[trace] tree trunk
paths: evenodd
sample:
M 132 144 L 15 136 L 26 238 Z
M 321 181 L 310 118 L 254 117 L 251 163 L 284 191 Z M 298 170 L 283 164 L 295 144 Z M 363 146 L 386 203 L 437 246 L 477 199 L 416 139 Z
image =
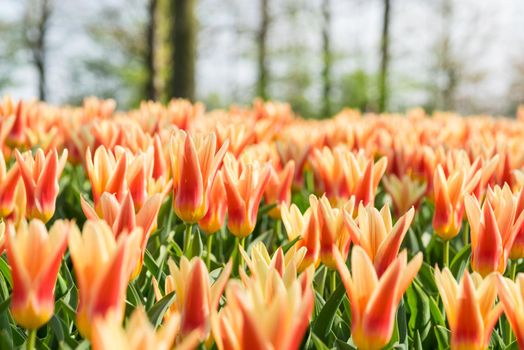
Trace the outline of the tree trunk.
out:
M 379 91 L 379 111 L 383 112 L 387 109 L 388 105 L 388 94 L 389 92 L 388 87 L 388 83 L 389 53 L 390 29 L 390 24 L 391 0 L 384 0 L 383 21 L 382 35 L 381 42 L 381 55 Z
M 172 70 L 170 76 L 170 83 L 168 89 L 170 98 L 185 98 L 193 101 L 195 98 L 195 82 L 196 48 L 196 35 L 195 0 L 173 0 L 172 5 L 171 12 L 173 20 L 172 27 Z
M 331 117 L 331 90 L 332 86 L 331 79 L 331 67 L 332 61 L 330 36 L 331 26 L 331 17 L 330 0 L 322 0 L 322 13 L 323 21 L 322 30 L 323 66 L 322 70 L 323 100 L 322 117 Z
M 443 35 L 441 45 L 441 68 L 445 78 L 445 84 L 441 91 L 441 108 L 445 110 L 453 110 L 455 107 L 455 101 L 456 87 L 458 83 L 458 74 L 456 64 L 453 58 L 451 48 L 451 34 L 450 30 L 452 23 L 452 4 L 450 0 L 443 0 L 442 5 L 442 25 Z
M 257 35 L 258 54 L 257 58 L 258 72 L 257 91 L 257 96 L 263 99 L 268 99 L 267 90 L 268 75 L 267 62 L 267 37 L 269 26 L 269 0 L 260 0 L 260 7 L 261 19 L 259 29 Z
M 155 77 L 156 77 L 155 62 L 156 20 L 157 0 L 149 0 L 148 7 L 148 20 L 146 30 L 146 48 L 145 57 L 146 79 L 144 89 L 144 95 L 146 99 L 152 100 L 156 100 Z
M 45 101 L 47 96 L 46 85 L 46 61 L 47 47 L 46 43 L 49 20 L 51 16 L 52 8 L 51 4 L 52 0 L 41 0 L 36 3 L 28 2 L 26 11 L 25 28 L 25 38 L 28 46 L 31 52 L 32 60 L 37 73 L 38 87 L 38 96 L 41 101 Z M 31 11 L 36 11 L 32 18 Z

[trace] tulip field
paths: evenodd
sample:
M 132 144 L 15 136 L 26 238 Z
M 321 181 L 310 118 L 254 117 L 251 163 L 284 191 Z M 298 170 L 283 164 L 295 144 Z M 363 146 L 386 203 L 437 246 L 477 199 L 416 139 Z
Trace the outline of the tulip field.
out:
M 403 114 L 365 114 L 347 109 L 326 120 L 301 119 L 286 103 L 256 100 L 249 106 L 235 106 L 222 110 L 207 110 L 203 104 L 174 99 L 167 104 L 145 101 L 135 110 L 119 111 L 113 101 L 87 97 L 81 107 L 58 106 L 3 97 L 0 104 L 0 349 L 177 349 L 260 350 L 327 349 L 524 349 L 524 110 L 515 119 L 436 112 L 430 115 L 416 108 Z

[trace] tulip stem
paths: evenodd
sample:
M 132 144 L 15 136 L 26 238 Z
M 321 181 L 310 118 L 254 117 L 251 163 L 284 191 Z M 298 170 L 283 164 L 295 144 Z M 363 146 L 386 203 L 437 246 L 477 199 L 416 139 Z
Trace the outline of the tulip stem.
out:
M 450 241 L 448 240 L 444 240 L 443 245 L 443 263 L 444 267 L 449 267 L 449 257 Z
M 190 252 L 191 248 L 192 232 L 192 224 L 186 224 L 186 228 L 184 236 L 184 255 L 189 258 L 191 258 L 192 252 Z
M 208 238 L 207 244 L 207 248 L 206 263 L 208 270 L 210 270 L 211 258 L 212 245 L 213 243 L 214 235 L 209 235 Z
M 337 271 L 335 270 L 333 270 L 331 274 L 330 283 L 331 281 L 331 293 L 334 293 L 336 289 L 336 285 Z
M 515 280 L 517 271 L 517 260 L 513 261 L 510 260 L 511 267 L 510 274 L 510 278 L 513 280 Z
M 32 350 L 35 348 L 36 338 L 36 329 L 31 329 L 33 330 L 28 330 L 27 348 L 27 350 Z

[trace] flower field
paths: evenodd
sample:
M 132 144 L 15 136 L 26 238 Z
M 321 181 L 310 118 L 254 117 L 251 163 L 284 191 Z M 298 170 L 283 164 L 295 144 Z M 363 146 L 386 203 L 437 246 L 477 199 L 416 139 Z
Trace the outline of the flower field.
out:
M 0 340 L 0 349 L 213 349 L 224 350 L 259 349 L 524 349 L 524 118 L 513 119 L 440 113 L 428 116 L 420 109 L 401 114 L 373 115 L 345 109 L 328 120 L 305 120 L 294 114 L 288 104 L 257 100 L 250 106 L 208 111 L 203 104 L 174 99 L 166 105 L 144 101 L 137 110 L 118 111 L 113 100 L 85 99 L 82 107 L 60 107 L 5 97 L 0 100 Z

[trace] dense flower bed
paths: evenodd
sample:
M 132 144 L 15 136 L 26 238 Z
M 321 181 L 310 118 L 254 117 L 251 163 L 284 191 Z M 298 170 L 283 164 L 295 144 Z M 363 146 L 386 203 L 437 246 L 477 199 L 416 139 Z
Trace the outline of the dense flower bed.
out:
M 203 105 L 175 99 L 167 105 L 144 101 L 138 109 L 120 113 L 112 100 L 86 99 L 82 108 L 58 107 L 36 102 L 16 101 L 6 97 L 0 102 L 0 253 L 0 348 L 26 348 L 161 349 L 375 349 L 388 348 L 447 349 L 524 348 L 524 207 L 524 121 L 482 116 L 463 117 L 445 112 L 429 116 L 417 109 L 402 115 L 365 115 L 346 109 L 330 119 L 315 121 L 296 117 L 287 104 L 257 101 L 247 108 L 233 106 L 228 110 L 206 111 Z

